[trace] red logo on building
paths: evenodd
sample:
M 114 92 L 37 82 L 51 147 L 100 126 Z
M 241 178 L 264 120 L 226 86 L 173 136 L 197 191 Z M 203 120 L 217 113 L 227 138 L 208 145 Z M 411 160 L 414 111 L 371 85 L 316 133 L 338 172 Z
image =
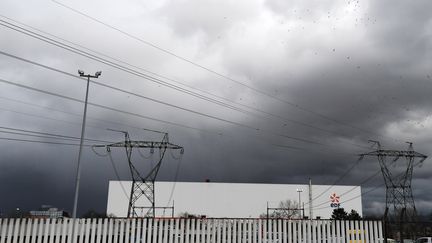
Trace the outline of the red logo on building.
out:
M 339 195 L 338 197 L 336 193 L 332 193 L 330 196 L 330 199 L 332 203 L 338 203 L 340 202 L 340 198 Z
M 340 196 L 336 196 L 338 195 L 336 193 L 332 193 L 330 196 L 330 200 L 331 202 L 330 206 L 333 207 L 339 207 L 340 205 Z

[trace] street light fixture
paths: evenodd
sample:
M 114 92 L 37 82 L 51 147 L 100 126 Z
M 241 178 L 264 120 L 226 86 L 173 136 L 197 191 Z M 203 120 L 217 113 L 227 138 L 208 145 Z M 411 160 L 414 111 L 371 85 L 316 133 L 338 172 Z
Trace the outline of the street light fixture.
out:
M 72 218 L 76 218 L 77 211 L 77 207 L 79 191 L 80 176 L 81 162 L 83 143 L 85 132 L 86 117 L 87 111 L 88 98 L 89 88 L 90 78 L 97 78 L 101 75 L 101 71 L 96 72 L 94 75 L 85 74 L 83 70 L 78 70 L 78 74 L 82 77 L 86 77 L 87 79 L 86 93 L 85 100 L 84 111 L 82 125 L 81 135 L 80 139 L 80 143 L 78 159 L 75 184 L 75 189 L 74 202 L 73 209 Z

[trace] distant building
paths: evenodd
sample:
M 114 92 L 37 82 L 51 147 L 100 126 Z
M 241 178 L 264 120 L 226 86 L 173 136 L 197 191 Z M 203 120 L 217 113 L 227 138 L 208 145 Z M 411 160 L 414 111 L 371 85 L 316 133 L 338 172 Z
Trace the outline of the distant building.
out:
M 42 205 L 40 209 L 38 210 L 34 210 L 29 212 L 30 217 L 33 218 L 46 218 L 55 219 L 60 218 L 69 217 L 69 215 L 66 211 L 62 210 L 60 210 L 57 208 L 53 207 L 49 205 Z
M 155 182 L 155 195 L 156 207 L 163 207 L 174 206 L 174 216 L 189 215 L 212 218 L 257 218 L 267 214 L 267 208 L 279 208 L 280 202 L 289 200 L 297 206 L 300 198 L 300 207 L 302 216 L 309 217 L 309 185 L 279 184 L 228 183 L 200 182 Z M 346 186 L 312 185 L 312 204 L 313 218 L 327 219 L 331 217 L 333 210 L 338 207 L 343 208 L 348 212 L 355 210 L 362 216 L 361 186 Z M 107 215 L 113 215 L 117 217 L 127 217 L 129 194 L 132 182 L 128 181 L 109 181 L 109 187 L 107 209 Z M 156 217 L 171 217 L 171 210 L 156 210 Z M 147 201 L 143 195 L 135 205 L 149 207 Z

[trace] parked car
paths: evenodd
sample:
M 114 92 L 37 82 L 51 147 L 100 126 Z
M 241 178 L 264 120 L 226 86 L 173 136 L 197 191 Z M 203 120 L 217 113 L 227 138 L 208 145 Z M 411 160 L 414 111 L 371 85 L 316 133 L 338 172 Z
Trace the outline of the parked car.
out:
M 415 242 L 416 243 L 432 243 L 432 237 L 420 237 L 422 238 L 418 238 Z

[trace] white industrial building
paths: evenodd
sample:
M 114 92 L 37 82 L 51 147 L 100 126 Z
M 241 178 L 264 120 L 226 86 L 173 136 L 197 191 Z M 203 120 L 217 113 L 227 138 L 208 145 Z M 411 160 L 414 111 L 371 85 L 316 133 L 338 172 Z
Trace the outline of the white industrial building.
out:
M 192 182 L 155 182 L 155 195 L 156 207 L 174 207 L 174 217 L 186 213 L 210 218 L 257 218 L 267 213 L 267 208 L 278 208 L 281 201 L 291 200 L 297 204 L 300 198 L 301 206 L 304 210 L 304 216 L 310 217 L 309 188 L 311 188 L 312 208 L 312 214 L 313 218 L 329 219 L 333 211 L 338 206 L 349 212 L 353 209 L 362 215 L 361 186 L 344 186 L 312 185 L 302 184 L 298 185 L 290 184 L 268 184 L 234 183 Z M 110 181 L 109 186 L 107 209 L 107 215 L 113 215 L 117 217 L 127 217 L 129 195 L 132 183 L 131 181 Z M 171 209 L 160 209 L 156 211 L 156 217 L 171 217 Z M 150 206 L 143 195 L 135 205 Z

